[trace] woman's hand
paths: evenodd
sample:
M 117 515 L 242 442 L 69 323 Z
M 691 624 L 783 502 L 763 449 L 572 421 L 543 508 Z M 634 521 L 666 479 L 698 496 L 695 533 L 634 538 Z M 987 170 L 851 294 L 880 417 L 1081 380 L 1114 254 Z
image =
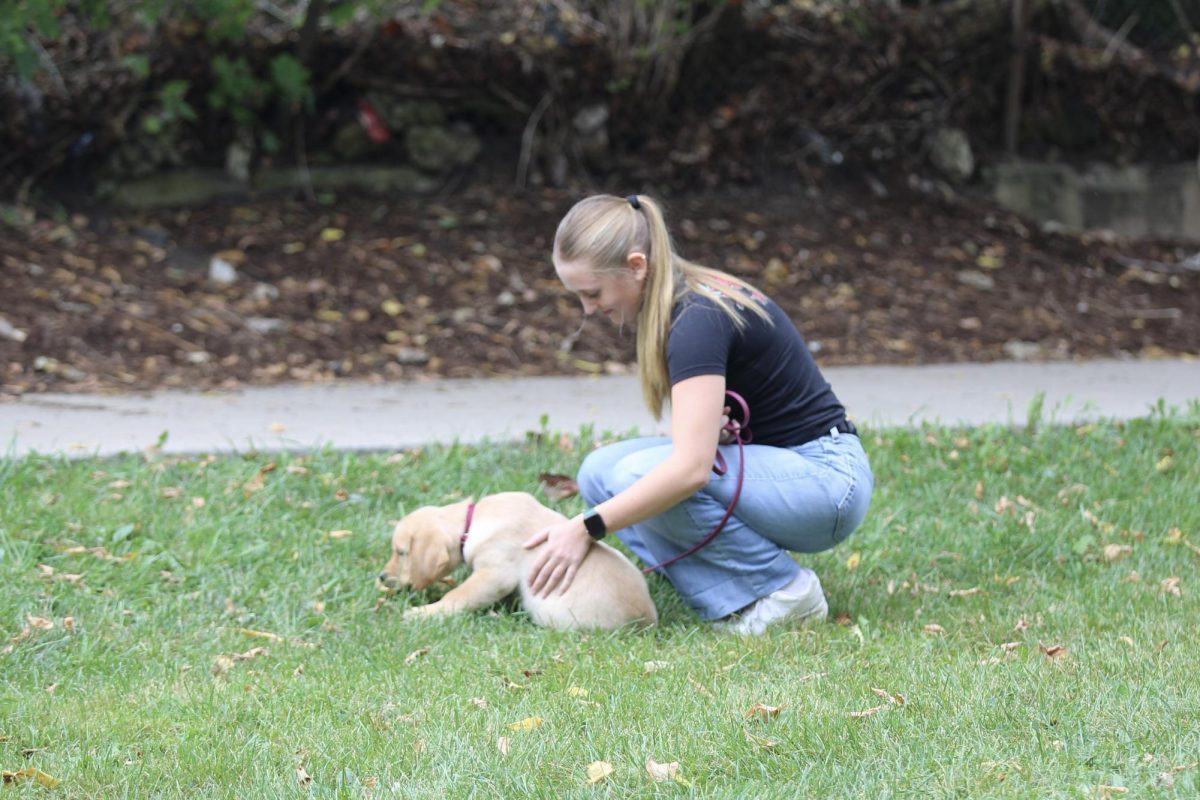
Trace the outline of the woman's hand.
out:
M 546 546 L 538 553 L 529 575 L 529 583 L 532 594 L 541 597 L 547 597 L 557 588 L 561 594 L 566 591 L 573 581 L 579 565 L 588 553 L 592 540 L 585 528 L 580 517 L 575 517 L 540 531 L 522 544 L 527 549 L 531 549 L 545 542 Z

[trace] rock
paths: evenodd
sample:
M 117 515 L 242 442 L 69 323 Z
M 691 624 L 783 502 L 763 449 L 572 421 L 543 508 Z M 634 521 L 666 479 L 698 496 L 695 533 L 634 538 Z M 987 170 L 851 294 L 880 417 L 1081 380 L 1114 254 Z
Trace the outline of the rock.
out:
M 957 273 L 957 280 L 963 284 L 982 291 L 989 291 L 994 288 L 995 282 L 993 278 L 977 270 L 962 270 Z
M 455 167 L 467 164 L 474 160 L 481 149 L 481 141 L 471 131 L 456 127 L 421 125 L 410 129 L 405 136 L 405 143 L 412 162 L 424 171 L 437 174 L 445 173 Z
M 0 337 L 8 339 L 19 343 L 24 342 L 27 338 L 26 332 L 15 328 L 12 324 L 2 317 L 0 317 Z
M 286 321 L 274 318 L 252 317 L 245 320 L 246 327 L 257 334 L 266 335 L 287 330 L 288 323 Z
M 1009 340 L 1003 347 L 1004 352 L 1012 359 L 1018 361 L 1026 361 L 1034 359 L 1042 355 L 1042 350 L 1041 345 L 1035 342 L 1028 342 L 1017 340 Z
M 975 171 L 975 161 L 972 149 L 966 133 L 959 128 L 940 128 L 931 135 L 929 143 L 931 163 L 944 175 L 954 181 L 963 182 L 968 181 Z
M 588 106 L 577 112 L 573 119 L 573 123 L 577 136 L 577 142 L 584 157 L 591 159 L 600 159 L 608 155 L 609 145 L 609 138 L 607 128 L 607 122 L 609 118 L 609 110 L 607 105 L 602 103 Z
M 228 285 L 233 283 L 237 280 L 238 274 L 235 266 L 217 255 L 210 260 L 208 278 L 214 283 L 220 285 Z
M 401 347 L 396 349 L 394 355 L 397 362 L 403 365 L 420 365 L 429 362 L 429 355 L 424 349 L 412 347 Z
M 358 161 L 375 149 L 375 145 L 370 139 L 367 133 L 357 120 L 344 123 L 334 133 L 331 145 L 333 151 L 342 161 Z
M 225 157 L 225 168 L 227 173 L 236 180 L 247 183 L 250 177 L 250 166 L 253 155 L 253 149 L 238 139 L 227 145 Z

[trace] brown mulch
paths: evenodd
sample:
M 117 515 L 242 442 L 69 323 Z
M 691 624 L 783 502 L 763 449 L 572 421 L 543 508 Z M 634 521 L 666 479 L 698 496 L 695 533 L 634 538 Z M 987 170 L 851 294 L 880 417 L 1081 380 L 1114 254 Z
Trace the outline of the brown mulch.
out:
M 578 303 L 559 286 L 550 263 L 550 245 L 557 220 L 581 192 L 511 190 L 478 184 L 439 200 L 343 196 L 327 207 L 282 198 L 117 216 L 24 219 L 0 228 L 0 388 L 4 393 L 233 388 L 248 384 L 345 379 L 382 380 L 628 371 L 633 358 L 632 332 L 583 318 Z M 678 247 L 687 257 L 740 274 L 767 290 L 792 315 L 822 364 L 909 364 L 1030 358 L 1159 357 L 1200 353 L 1200 272 L 1187 266 L 1198 245 L 1044 231 L 1035 223 L 963 197 L 951 201 L 901 190 L 881 200 L 866 190 L 844 189 L 817 194 L 735 191 L 666 199 Z M 237 268 L 236 281 L 222 286 L 209 280 L 209 262 L 217 254 Z

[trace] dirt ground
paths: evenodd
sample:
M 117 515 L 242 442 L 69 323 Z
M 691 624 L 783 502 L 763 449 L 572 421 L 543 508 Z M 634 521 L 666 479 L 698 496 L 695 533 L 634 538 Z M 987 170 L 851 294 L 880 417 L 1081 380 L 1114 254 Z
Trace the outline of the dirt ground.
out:
M 0 393 L 141 391 L 170 387 L 209 389 L 289 381 L 386 380 L 628 371 L 633 360 L 632 329 L 616 330 L 606 319 L 584 320 L 578 303 L 557 284 L 549 258 L 556 221 L 583 191 L 513 191 L 503 186 L 472 185 L 437 200 L 340 195 L 327 206 L 277 197 L 189 210 L 35 218 L 10 210 L 0 228 Z M 895 188 L 882 200 L 863 186 L 816 192 L 743 190 L 664 198 L 678 247 L 688 258 L 729 270 L 763 287 L 790 313 L 821 363 L 828 365 L 1200 355 L 1200 243 L 1120 240 L 1110 235 L 1047 232 L 1037 224 L 964 197 L 950 200 Z M 231 284 L 209 278 L 214 256 L 237 270 Z

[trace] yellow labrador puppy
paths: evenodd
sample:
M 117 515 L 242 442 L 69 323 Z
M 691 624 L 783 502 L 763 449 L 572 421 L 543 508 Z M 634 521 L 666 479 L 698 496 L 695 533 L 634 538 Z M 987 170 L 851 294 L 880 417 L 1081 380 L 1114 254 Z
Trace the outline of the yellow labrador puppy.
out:
M 527 578 L 537 548 L 526 550 L 521 545 L 533 533 L 564 519 L 563 515 L 548 508 L 527 493 L 511 492 L 485 496 L 471 508 L 468 501 L 440 507 L 421 507 L 399 521 L 392 536 L 392 556 L 379 578 L 387 588 L 426 588 L 465 562 L 472 574 L 436 602 L 406 610 L 405 619 L 482 609 L 519 590 L 522 605 L 536 624 L 557 629 L 613 629 L 632 624 L 648 625 L 657 622 L 657 613 L 643 575 L 623 554 L 601 542 L 594 545 L 581 565 L 568 591 L 542 599 L 530 593 Z

